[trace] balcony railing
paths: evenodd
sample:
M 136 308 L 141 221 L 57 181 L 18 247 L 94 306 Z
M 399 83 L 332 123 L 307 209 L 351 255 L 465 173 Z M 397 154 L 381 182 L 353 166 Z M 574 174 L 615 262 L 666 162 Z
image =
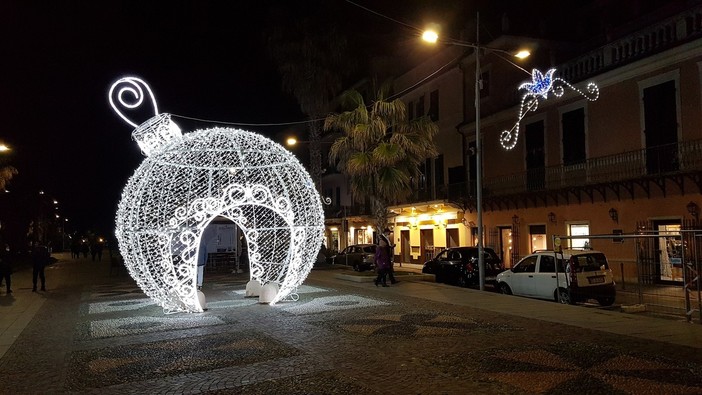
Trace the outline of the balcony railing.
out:
M 647 28 L 613 41 L 605 45 L 580 56 L 558 67 L 560 76 L 569 81 L 579 81 L 614 67 L 618 67 L 622 65 L 689 41 L 694 38 L 702 36 L 702 6 L 696 6 L 684 12 L 647 27 Z
M 489 196 L 495 196 L 543 190 L 556 190 L 579 186 L 595 185 L 613 182 L 697 171 L 702 171 L 702 140 L 695 140 L 672 144 L 659 146 L 607 156 L 589 159 L 581 163 L 569 165 L 562 165 L 533 169 L 519 173 L 496 177 L 486 178 L 483 183 L 484 195 Z
M 487 198 L 521 193 L 563 189 L 664 176 L 702 171 L 702 140 L 694 140 L 679 143 L 659 146 L 589 159 L 579 163 L 546 167 L 495 177 L 487 177 L 483 179 L 483 196 Z M 475 182 L 470 183 L 469 190 L 464 182 L 445 185 L 441 188 L 442 196 L 452 201 L 475 197 Z

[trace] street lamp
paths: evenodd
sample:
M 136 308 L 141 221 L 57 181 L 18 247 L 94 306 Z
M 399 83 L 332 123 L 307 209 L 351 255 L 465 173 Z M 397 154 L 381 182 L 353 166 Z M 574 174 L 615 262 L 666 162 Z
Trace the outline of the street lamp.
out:
M 11 150 L 8 146 L 4 144 L 0 144 L 0 152 L 6 152 Z
M 476 181 L 476 208 L 478 235 L 478 252 L 479 284 L 481 292 L 485 287 L 485 272 L 483 232 L 482 185 L 482 151 L 480 131 L 480 120 L 481 116 L 480 107 L 480 89 L 481 85 L 480 60 L 480 51 L 485 49 L 496 52 L 500 52 L 523 59 L 530 55 L 529 51 L 525 50 L 521 50 L 515 54 L 501 49 L 480 46 L 479 41 L 479 30 L 480 30 L 479 12 L 476 16 L 476 39 L 475 43 L 469 43 L 453 40 L 444 42 L 447 44 L 473 48 L 475 53 L 475 119 Z M 439 38 L 438 33 L 432 30 L 426 30 L 422 36 L 422 40 L 432 43 L 436 43 Z

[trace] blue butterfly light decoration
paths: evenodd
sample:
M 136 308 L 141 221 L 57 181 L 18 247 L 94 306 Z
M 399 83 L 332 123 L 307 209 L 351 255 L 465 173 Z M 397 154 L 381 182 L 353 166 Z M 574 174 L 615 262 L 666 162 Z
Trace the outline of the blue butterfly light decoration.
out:
M 578 89 L 566 81 L 558 77 L 553 78 L 557 69 L 550 69 L 545 73 L 533 68 L 532 73 L 532 81 L 521 84 L 518 89 L 526 91 L 522 98 L 518 117 L 517 121 L 511 129 L 503 131 L 500 136 L 500 142 L 503 148 L 507 150 L 514 148 L 518 140 L 520 123 L 527 113 L 538 110 L 539 98 L 546 100 L 550 92 L 557 97 L 563 96 L 566 87 L 579 94 L 591 101 L 596 101 L 599 97 L 599 89 L 595 83 L 591 82 L 587 84 L 585 92 Z

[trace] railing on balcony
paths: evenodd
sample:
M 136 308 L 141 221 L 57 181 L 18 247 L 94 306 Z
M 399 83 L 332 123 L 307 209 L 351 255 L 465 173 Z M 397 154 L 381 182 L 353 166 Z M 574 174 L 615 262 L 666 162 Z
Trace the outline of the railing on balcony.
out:
M 684 12 L 667 19 L 663 20 L 644 29 L 611 42 L 574 59 L 558 67 L 560 76 L 569 81 L 579 81 L 613 67 L 619 66 L 685 42 L 702 35 L 702 6 L 696 6 Z
M 606 183 L 697 171 L 702 171 L 702 140 L 695 140 L 649 148 L 596 158 L 589 159 L 579 164 L 554 166 L 529 170 L 530 171 L 483 179 L 483 192 L 485 196 L 497 196 L 543 190 L 556 190 L 579 186 L 602 184 Z

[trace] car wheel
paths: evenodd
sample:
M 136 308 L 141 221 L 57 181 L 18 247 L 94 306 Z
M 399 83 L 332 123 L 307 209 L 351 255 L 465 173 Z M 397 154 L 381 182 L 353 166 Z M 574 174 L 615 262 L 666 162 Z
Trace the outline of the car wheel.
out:
M 461 287 L 468 287 L 468 282 L 465 276 L 461 275 L 460 274 L 457 280 L 457 285 Z
M 358 264 L 353 264 L 353 270 L 357 272 L 360 272 L 360 268 Z
M 598 303 L 602 306 L 610 306 L 614 304 L 615 298 L 610 296 L 611 297 L 602 297 L 597 299 Z
M 436 283 L 440 283 L 444 282 L 444 278 L 443 275 L 437 273 L 436 275 L 435 273 L 435 281 Z
M 574 303 L 571 299 L 570 294 L 567 289 L 561 288 L 554 294 L 554 300 L 555 300 L 562 304 L 574 304 Z
M 500 293 L 507 295 L 512 295 L 512 292 L 510 288 L 506 283 L 502 283 L 499 287 Z

